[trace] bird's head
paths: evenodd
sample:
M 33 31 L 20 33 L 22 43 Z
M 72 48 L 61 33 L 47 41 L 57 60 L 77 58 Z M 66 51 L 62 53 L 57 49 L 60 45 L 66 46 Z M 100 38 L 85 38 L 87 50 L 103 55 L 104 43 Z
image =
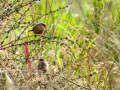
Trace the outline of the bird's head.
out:
M 43 28 L 47 28 L 46 24 L 44 23 L 40 23 L 45 27 Z

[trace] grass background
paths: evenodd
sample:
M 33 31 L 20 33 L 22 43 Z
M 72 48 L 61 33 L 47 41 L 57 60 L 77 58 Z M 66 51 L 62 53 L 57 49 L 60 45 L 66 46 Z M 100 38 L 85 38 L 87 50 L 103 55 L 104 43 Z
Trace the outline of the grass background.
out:
M 1 78 L 0 87 L 2 89 L 6 88 L 11 89 L 26 89 L 30 90 L 33 89 L 37 90 L 42 89 L 57 90 L 61 89 L 66 90 L 70 89 L 71 90 L 85 90 L 89 89 L 94 90 L 119 90 L 120 88 L 119 84 L 120 84 L 119 62 L 120 58 L 120 29 L 119 31 L 120 25 L 120 14 L 119 5 L 120 1 L 118 0 L 111 1 L 111 0 L 77 0 L 73 1 L 67 0 L 43 0 L 39 1 L 29 0 L 7 0 L 9 1 L 2 0 L 0 3 L 1 14 L 0 17 L 0 40 L 1 44 L 0 49 L 0 62 L 1 60 L 0 68 Z M 41 58 L 45 58 L 49 64 L 49 71 L 43 76 L 43 80 L 39 83 L 37 80 L 38 76 L 36 74 L 37 66 L 39 62 L 37 61 Z M 43 34 L 39 35 L 35 38 L 33 32 L 27 32 L 32 29 L 34 25 L 42 22 L 46 23 L 47 28 Z M 32 76 L 29 75 L 27 65 L 25 62 L 26 57 L 25 50 L 25 41 L 27 42 L 28 46 L 32 70 Z

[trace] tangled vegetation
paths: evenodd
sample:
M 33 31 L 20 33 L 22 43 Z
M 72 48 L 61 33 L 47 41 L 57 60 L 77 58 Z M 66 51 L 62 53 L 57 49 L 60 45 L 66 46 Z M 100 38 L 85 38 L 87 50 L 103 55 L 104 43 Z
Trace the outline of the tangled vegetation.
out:
M 120 88 L 119 84 L 120 84 L 119 62 L 120 58 L 120 19 L 119 0 L 58 0 L 1 0 L 0 3 L 0 64 L 0 90 L 8 89 L 29 90 L 64 90 L 119 90 Z M 39 61 L 43 57 L 49 64 L 49 68 L 48 72 L 44 73 L 42 77 L 39 77 L 38 72 L 37 74 Z M 47 24 L 47 29 L 42 33 L 44 34 L 36 35 L 32 32 L 29 32 L 35 25 L 42 22 Z M 30 58 L 26 57 L 25 45 L 29 46 L 28 47 L 29 57 Z M 28 58 L 30 61 L 31 69 L 28 68 L 27 64 Z

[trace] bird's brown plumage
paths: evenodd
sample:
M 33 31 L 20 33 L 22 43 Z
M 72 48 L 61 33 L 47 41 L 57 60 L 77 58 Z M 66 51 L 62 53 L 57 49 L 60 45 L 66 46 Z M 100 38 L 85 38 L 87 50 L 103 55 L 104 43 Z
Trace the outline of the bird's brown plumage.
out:
M 40 76 L 41 77 L 44 72 L 45 74 L 48 70 L 48 63 L 45 59 L 41 59 L 39 60 L 38 69 L 38 73 Z
M 38 24 L 34 26 L 32 31 L 36 34 L 43 34 L 41 33 L 45 30 L 43 29 L 46 28 L 46 24 L 42 23 Z

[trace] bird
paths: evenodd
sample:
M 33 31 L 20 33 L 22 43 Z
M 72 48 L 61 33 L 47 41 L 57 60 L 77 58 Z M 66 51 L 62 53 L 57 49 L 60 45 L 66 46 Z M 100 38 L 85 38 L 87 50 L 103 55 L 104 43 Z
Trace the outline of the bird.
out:
M 41 78 L 44 72 L 45 74 L 48 70 L 49 66 L 48 62 L 44 59 L 43 58 L 39 60 L 38 69 L 38 73 Z
M 32 31 L 36 34 L 42 34 L 45 28 L 47 28 L 47 27 L 45 23 L 40 23 L 36 25 L 35 25 L 32 30 L 29 31 Z

